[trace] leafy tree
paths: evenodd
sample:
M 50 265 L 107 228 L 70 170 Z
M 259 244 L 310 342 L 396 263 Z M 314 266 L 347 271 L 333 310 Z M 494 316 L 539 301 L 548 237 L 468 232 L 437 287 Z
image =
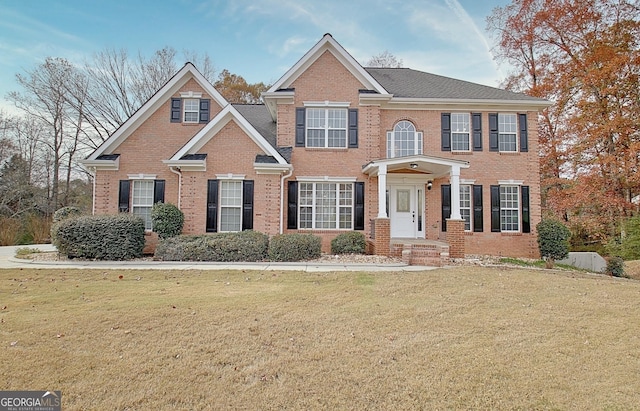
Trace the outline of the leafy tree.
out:
M 0 169 L 0 215 L 12 218 L 18 217 L 27 212 L 34 210 L 37 206 L 36 195 L 34 187 L 29 182 L 29 176 L 28 163 L 18 155 L 14 154 Z
M 514 0 L 510 5 L 495 8 L 488 20 L 488 28 L 496 35 L 497 45 L 494 52 L 499 60 L 507 62 L 514 70 L 504 83 L 508 88 L 551 100 L 555 104 L 541 115 L 539 134 L 542 178 L 543 204 L 577 230 L 587 231 L 588 239 L 602 241 L 614 234 L 618 220 L 632 213 L 631 199 L 640 192 L 640 158 L 637 154 L 640 149 L 640 90 L 637 85 L 640 78 L 640 9 L 636 1 L 618 0 Z
M 567 227 L 559 221 L 553 218 L 546 218 L 536 225 L 538 236 L 538 242 L 540 253 L 547 263 L 547 268 L 552 268 L 555 260 L 563 259 L 567 257 L 569 252 L 569 238 L 571 233 Z
M 261 82 L 252 84 L 247 83 L 243 77 L 229 72 L 228 70 L 224 69 L 219 75 L 217 80 L 214 84 L 214 86 L 219 93 L 228 101 L 232 103 L 249 104 L 255 104 L 260 103 L 260 97 L 261 93 L 268 90 L 270 86 Z

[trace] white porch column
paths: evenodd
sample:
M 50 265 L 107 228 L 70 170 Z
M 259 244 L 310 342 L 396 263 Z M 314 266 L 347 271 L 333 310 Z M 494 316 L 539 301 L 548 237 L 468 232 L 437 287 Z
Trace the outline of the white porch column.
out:
M 451 206 L 452 206 L 450 218 L 458 220 L 462 219 L 460 212 L 460 166 L 452 166 L 450 171 L 451 183 Z
M 386 207 L 386 198 L 387 164 L 380 164 L 378 171 L 378 218 L 388 218 Z

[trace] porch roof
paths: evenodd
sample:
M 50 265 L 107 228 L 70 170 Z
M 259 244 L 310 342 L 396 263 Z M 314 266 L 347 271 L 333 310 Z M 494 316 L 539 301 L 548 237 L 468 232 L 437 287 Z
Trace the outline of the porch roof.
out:
M 394 158 L 374 160 L 363 166 L 363 173 L 372 176 L 377 176 L 382 165 L 386 165 L 386 172 L 400 172 L 405 171 L 408 173 L 419 173 L 424 174 L 430 178 L 438 178 L 449 174 L 452 168 L 464 169 L 469 168 L 469 162 L 465 161 L 425 155 L 414 155 L 412 156 L 398 157 Z

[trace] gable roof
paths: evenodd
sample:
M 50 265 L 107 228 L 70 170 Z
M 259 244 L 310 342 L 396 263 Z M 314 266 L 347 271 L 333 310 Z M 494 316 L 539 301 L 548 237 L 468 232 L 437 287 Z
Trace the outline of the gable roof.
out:
M 493 100 L 531 102 L 538 102 L 545 103 L 545 100 L 529 96 L 525 94 L 512 92 L 505 90 L 447 77 L 406 68 L 364 68 L 367 72 L 379 82 L 395 98 L 447 99 L 480 100 Z
M 339 61 L 362 83 L 365 88 L 373 90 L 381 94 L 387 94 L 386 90 L 335 40 L 330 33 L 326 33 L 318 43 L 313 47 L 292 67 L 277 81 L 271 87 L 265 94 L 273 93 L 281 89 L 289 88 L 296 79 L 303 73 L 321 56 L 327 51 L 331 52 L 336 58 Z
M 292 147 L 281 147 L 277 146 L 277 127 L 276 122 L 274 122 L 268 110 L 264 104 L 232 104 L 238 111 L 265 139 L 271 146 L 277 150 L 288 163 L 291 163 Z
M 190 154 L 198 154 L 198 151 L 226 125 L 230 121 L 234 121 L 256 144 L 267 156 L 273 157 L 278 164 L 285 165 L 289 163 L 275 147 L 275 141 L 269 142 L 233 105 L 229 104 L 219 113 L 204 127 L 193 137 L 170 159 L 164 162 L 170 165 L 180 161 Z M 249 109 L 245 111 L 252 114 L 254 110 Z
M 188 62 L 178 72 L 127 120 L 85 160 L 85 163 L 90 164 L 104 154 L 112 154 L 115 149 L 134 131 L 143 123 L 163 104 L 185 84 L 193 78 L 220 107 L 224 107 L 229 104 L 224 98 L 213 86 L 196 68 L 192 63 Z

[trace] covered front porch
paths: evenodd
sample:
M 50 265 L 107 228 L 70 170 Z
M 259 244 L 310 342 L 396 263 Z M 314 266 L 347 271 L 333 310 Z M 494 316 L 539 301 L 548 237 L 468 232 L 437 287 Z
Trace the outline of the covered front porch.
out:
M 469 167 L 469 162 L 424 155 L 413 155 L 404 157 L 376 160 L 363 166 L 363 172 L 372 177 L 377 177 L 377 210 L 373 210 L 376 217 L 372 219 L 371 238 L 372 250 L 375 254 L 400 256 L 403 252 L 412 261 L 414 253 L 421 261 L 425 255 L 430 254 L 429 258 L 435 259 L 464 257 L 464 223 L 460 211 L 460 170 Z M 440 187 L 444 182 L 451 186 L 450 217 L 446 219 L 446 231 L 440 228 L 442 221 L 432 224 L 440 214 L 433 205 L 442 201 L 439 193 L 432 191 L 433 187 Z M 416 261 L 411 264 L 424 264 Z

